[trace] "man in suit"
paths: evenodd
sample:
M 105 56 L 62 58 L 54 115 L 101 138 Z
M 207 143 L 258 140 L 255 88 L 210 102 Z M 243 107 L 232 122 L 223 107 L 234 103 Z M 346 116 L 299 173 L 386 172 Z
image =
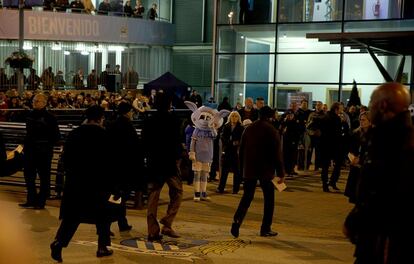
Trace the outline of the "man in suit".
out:
M 275 170 L 278 177 L 278 183 L 283 183 L 285 175 L 282 158 L 280 136 L 276 128 L 273 127 L 271 121 L 274 116 L 274 110 L 267 106 L 260 108 L 259 119 L 246 128 L 241 139 L 239 154 L 240 160 L 240 166 L 244 180 L 244 192 L 234 216 L 234 221 L 231 228 L 231 234 L 235 237 L 239 237 L 239 229 L 253 199 L 257 182 L 259 180 L 264 196 L 264 214 L 260 231 L 260 235 L 265 237 L 276 236 L 277 232 L 272 231 L 271 227 L 274 209 L 274 185 L 272 181 L 275 176 Z

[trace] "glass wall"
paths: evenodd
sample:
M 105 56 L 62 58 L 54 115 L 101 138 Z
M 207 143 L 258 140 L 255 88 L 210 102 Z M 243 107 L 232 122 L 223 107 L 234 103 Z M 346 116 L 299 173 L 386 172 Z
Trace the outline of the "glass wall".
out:
M 139 80 L 141 84 L 157 78 L 164 73 L 171 70 L 171 48 L 159 46 L 155 47 L 139 45 L 126 45 L 104 44 L 61 42 L 33 41 L 26 41 L 24 45 L 25 52 L 35 59 L 32 68 L 36 70 L 37 75 L 41 76 L 42 72 L 48 67 L 52 67 L 53 74 L 60 71 L 66 83 L 65 88 L 72 89 L 74 76 L 80 71 L 84 77 L 84 85 L 86 88 L 86 76 L 92 72 L 95 69 L 98 77 L 105 68 L 106 64 L 110 65 L 112 72 L 115 68 L 115 65 L 120 65 L 120 71 L 125 74 L 129 68 L 136 70 L 139 75 Z M 13 75 L 14 70 L 3 63 L 10 54 L 18 49 L 18 41 L 0 41 L 0 68 L 5 68 L 5 72 L 9 77 Z M 29 75 L 29 69 L 25 69 L 24 73 L 26 77 Z
M 307 33 L 373 32 L 403 30 L 410 31 L 414 29 L 414 20 L 400 19 L 410 15 L 405 10 L 408 1 L 394 0 L 295 0 L 263 1 L 268 7 L 261 21 L 240 19 L 239 14 L 245 15 L 241 9 L 246 2 L 250 4 L 262 1 L 245 1 L 218 0 L 215 66 L 215 84 L 214 88 L 216 99 L 219 101 L 228 96 L 232 105 L 243 104 L 245 97 L 264 97 L 268 105 L 283 111 L 289 104 L 290 98 L 295 95 L 304 95 L 312 101 L 321 101 L 329 105 L 337 100 L 347 103 L 354 80 L 356 81 L 362 102 L 367 105 L 372 90 L 385 80 L 371 56 L 364 50 L 360 50 L 334 43 L 320 41 L 314 38 L 307 38 Z M 376 56 L 391 76 L 395 75 L 402 56 L 386 55 L 382 54 Z M 411 57 L 406 57 L 402 82 L 411 86 Z

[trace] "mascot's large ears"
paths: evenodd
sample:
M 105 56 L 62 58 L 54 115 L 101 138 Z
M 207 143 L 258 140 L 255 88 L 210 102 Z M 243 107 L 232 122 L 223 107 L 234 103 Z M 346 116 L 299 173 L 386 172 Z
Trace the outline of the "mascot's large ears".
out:
M 213 118 L 213 122 L 212 123 L 214 128 L 217 129 L 222 126 L 223 122 L 223 118 L 229 115 L 230 113 L 230 111 L 223 109 L 216 113 Z
M 198 108 L 196 104 L 190 101 L 184 101 L 185 105 L 193 112 L 195 112 Z

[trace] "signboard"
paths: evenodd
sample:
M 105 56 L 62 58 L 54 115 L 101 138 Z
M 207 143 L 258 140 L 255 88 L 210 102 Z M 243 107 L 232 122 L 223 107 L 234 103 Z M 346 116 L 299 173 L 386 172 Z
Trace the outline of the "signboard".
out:
M 24 32 L 26 40 L 76 41 L 89 42 L 128 43 L 132 43 L 150 45 L 161 45 L 172 46 L 174 43 L 174 25 L 164 22 L 124 17 L 67 13 L 56 12 L 24 11 Z M 12 10 L 0 9 L 0 39 L 18 39 L 19 26 L 19 22 L 18 10 Z
M 305 99 L 307 100 L 309 104 L 308 105 L 312 103 L 312 93 L 310 92 L 296 92 L 294 93 L 288 93 L 287 98 L 288 103 L 288 107 L 289 109 L 290 105 L 292 102 L 296 102 L 297 105 L 300 106 L 302 100 Z

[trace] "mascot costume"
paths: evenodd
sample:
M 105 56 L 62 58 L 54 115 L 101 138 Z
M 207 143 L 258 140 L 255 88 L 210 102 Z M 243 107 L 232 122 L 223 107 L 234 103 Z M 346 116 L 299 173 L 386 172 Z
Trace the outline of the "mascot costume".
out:
M 192 135 L 189 156 L 190 160 L 192 160 L 192 169 L 194 172 L 194 180 L 193 184 L 194 188 L 194 201 L 208 200 L 206 191 L 207 187 L 207 180 L 213 158 L 213 142 L 217 135 L 217 130 L 223 123 L 223 119 L 231 112 L 227 110 L 221 110 L 220 112 L 207 106 L 202 106 L 198 108 L 193 102 L 185 101 L 185 103 L 192 112 L 191 119 L 195 126 L 196 127 Z

